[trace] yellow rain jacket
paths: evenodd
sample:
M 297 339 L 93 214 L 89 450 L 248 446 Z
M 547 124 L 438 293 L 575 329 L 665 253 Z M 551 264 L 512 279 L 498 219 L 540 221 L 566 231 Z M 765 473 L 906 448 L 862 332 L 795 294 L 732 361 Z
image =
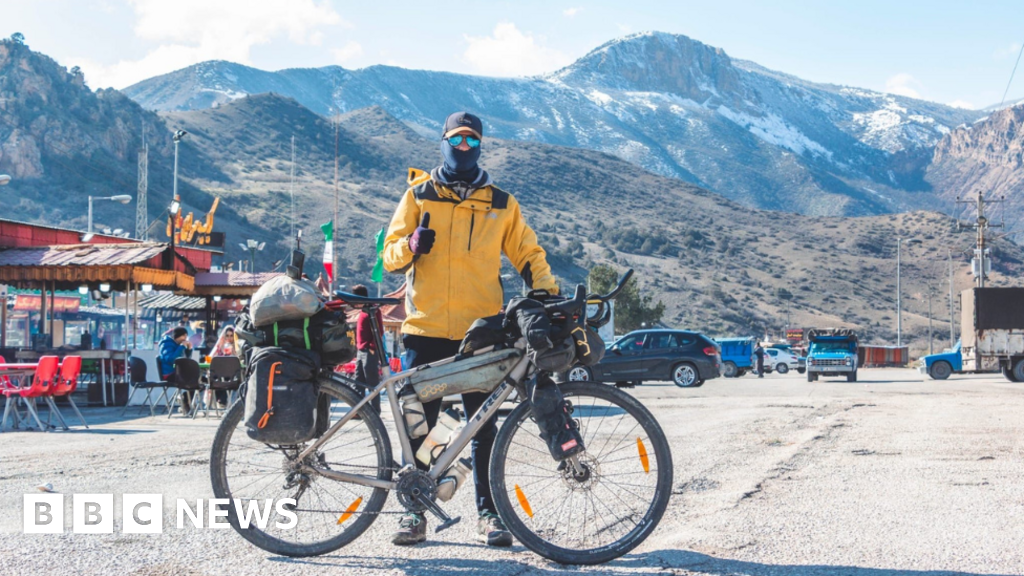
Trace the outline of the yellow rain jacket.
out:
M 384 243 L 383 260 L 386 271 L 406 273 L 406 319 L 401 330 L 405 334 L 461 340 L 473 321 L 479 318 L 498 314 L 503 304 L 500 270 L 503 251 L 529 286 L 557 293 L 558 287 L 535 233 L 526 223 L 515 198 L 491 184 L 473 191 L 464 201 L 450 188 L 433 181 L 430 173 L 411 168 L 408 180 L 410 187 L 402 198 L 389 225 Z M 409 246 L 409 239 L 426 211 L 430 214 L 430 228 L 436 231 L 436 238 L 430 254 L 415 256 Z

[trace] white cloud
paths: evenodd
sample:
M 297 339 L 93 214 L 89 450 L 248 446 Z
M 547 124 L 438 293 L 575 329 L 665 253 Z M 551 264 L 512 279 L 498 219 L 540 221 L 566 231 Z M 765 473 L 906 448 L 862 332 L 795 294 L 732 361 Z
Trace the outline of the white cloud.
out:
M 571 59 L 561 52 L 541 45 L 533 35 L 519 31 L 514 23 L 501 23 L 496 26 L 491 36 L 483 37 L 464 36 L 468 46 L 463 55 L 464 60 L 482 74 L 498 76 L 526 76 L 554 70 L 570 63 Z
M 921 83 L 908 73 L 899 73 L 887 79 L 884 92 L 914 98 L 921 98 L 920 91 L 923 87 Z
M 1021 50 L 1021 44 L 1017 43 L 1011 43 L 1009 46 L 998 48 L 993 52 L 992 57 L 994 59 L 999 60 L 1017 57 Z
M 340 63 L 350 60 L 363 54 L 362 46 L 357 41 L 350 41 L 341 48 L 332 50 L 332 54 L 335 60 Z
M 106 66 L 82 59 L 71 59 L 71 65 L 81 65 L 91 88 L 109 87 L 122 88 L 149 77 L 165 73 L 207 60 L 226 60 L 251 65 L 251 49 L 284 36 L 294 43 L 316 45 L 323 41 L 322 27 L 346 24 L 326 1 L 306 0 L 265 0 L 257 3 L 244 0 L 178 0 L 172 3 L 161 0 L 130 0 L 136 17 L 134 31 L 137 38 L 159 44 L 140 60 L 125 60 Z
M 571 18 L 583 11 L 583 7 L 573 7 L 563 10 L 563 15 Z
M 957 99 L 951 102 L 947 103 L 948 106 L 965 109 L 972 110 L 976 108 L 972 103 L 962 100 Z

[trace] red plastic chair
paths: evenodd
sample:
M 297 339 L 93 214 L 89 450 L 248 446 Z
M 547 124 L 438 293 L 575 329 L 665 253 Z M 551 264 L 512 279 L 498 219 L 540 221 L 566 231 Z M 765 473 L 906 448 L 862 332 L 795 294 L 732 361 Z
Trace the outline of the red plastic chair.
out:
M 56 406 L 55 397 L 66 397 L 72 408 L 82 422 L 84 427 L 88 428 L 86 421 L 71 396 L 76 389 L 79 376 L 81 372 L 82 360 L 81 356 L 66 356 L 61 364 L 60 369 L 60 374 L 50 392 L 45 398 L 53 414 L 57 415 L 65 429 L 68 429 L 66 423 Z
M 39 361 L 31 385 L 25 388 L 3 390 L 2 394 L 6 397 L 6 403 L 3 418 L 0 422 L 0 431 L 6 424 L 8 417 L 19 398 L 24 402 L 29 412 L 41 430 L 48 430 L 48 427 L 44 427 L 35 408 L 35 398 L 48 396 L 58 376 L 59 360 L 57 356 L 42 356 Z M 15 410 L 15 421 L 17 421 L 17 414 Z
M 17 386 L 12 383 L 9 376 L 0 374 L 0 390 L 16 388 Z M 6 359 L 0 355 L 0 363 L 7 363 Z

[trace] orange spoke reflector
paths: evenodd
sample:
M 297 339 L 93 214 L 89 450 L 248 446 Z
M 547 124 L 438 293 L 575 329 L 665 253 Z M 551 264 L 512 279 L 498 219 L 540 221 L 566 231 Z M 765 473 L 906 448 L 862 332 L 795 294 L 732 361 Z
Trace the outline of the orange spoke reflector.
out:
M 533 512 L 531 507 L 524 493 L 517 483 L 515 486 L 515 491 L 519 502 L 522 508 L 531 519 L 533 516 Z
M 646 474 L 650 472 L 650 467 L 648 455 L 646 448 L 640 437 L 637 437 L 637 444 L 640 461 Z
M 362 501 L 362 497 L 360 497 L 352 503 L 340 517 L 337 522 L 338 526 L 343 523 L 353 515 L 358 508 Z

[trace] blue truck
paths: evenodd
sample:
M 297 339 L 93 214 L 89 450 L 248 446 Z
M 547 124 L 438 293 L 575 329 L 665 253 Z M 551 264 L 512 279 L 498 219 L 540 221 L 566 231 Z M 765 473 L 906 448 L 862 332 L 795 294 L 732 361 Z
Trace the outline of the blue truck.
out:
M 753 371 L 755 367 L 755 361 L 753 357 L 753 352 L 756 346 L 756 339 L 752 337 L 745 338 L 720 338 L 714 340 L 721 347 L 722 375 L 728 378 L 741 377 L 749 371 Z
M 844 328 L 828 328 L 826 329 L 812 329 L 808 331 L 809 348 L 806 363 L 806 371 L 808 382 L 815 382 L 819 376 L 846 376 L 848 382 L 857 382 L 858 359 L 857 350 L 857 336 L 853 330 Z
M 963 366 L 963 360 L 961 350 L 961 341 L 958 340 L 953 348 L 945 350 L 944 352 L 927 355 L 921 358 L 920 371 L 936 380 L 944 380 L 954 373 L 961 373 L 964 371 Z

